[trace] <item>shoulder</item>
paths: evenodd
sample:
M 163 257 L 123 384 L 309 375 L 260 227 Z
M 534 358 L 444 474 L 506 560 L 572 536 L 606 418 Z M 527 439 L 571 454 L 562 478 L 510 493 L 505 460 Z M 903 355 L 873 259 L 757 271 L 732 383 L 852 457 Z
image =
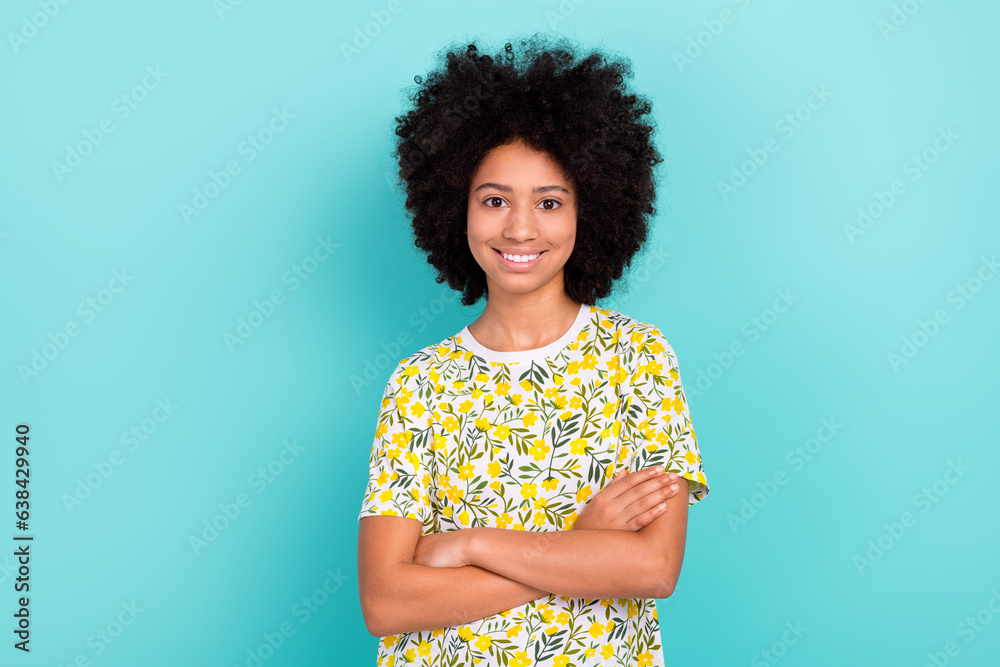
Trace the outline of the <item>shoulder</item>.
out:
M 665 335 L 657 324 L 640 320 L 618 311 L 611 309 L 595 308 L 600 315 L 599 325 L 603 332 L 619 338 L 621 348 L 635 353 L 639 352 L 654 353 L 670 350 L 670 346 Z
M 456 333 L 439 342 L 424 346 L 398 361 L 389 378 L 388 384 L 395 390 L 402 386 L 411 385 L 421 381 L 448 361 L 461 363 L 468 360 L 472 353 L 461 346 L 460 334 Z

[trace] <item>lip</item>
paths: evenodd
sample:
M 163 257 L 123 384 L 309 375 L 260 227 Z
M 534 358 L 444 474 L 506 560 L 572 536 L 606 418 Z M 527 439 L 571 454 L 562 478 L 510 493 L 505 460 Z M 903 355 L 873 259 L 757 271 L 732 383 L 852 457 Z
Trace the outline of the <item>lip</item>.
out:
M 512 270 L 517 271 L 523 271 L 528 270 L 535 266 L 543 257 L 546 251 L 546 250 L 541 251 L 538 257 L 529 262 L 515 262 L 504 258 L 500 251 L 494 248 L 494 251 L 503 265 Z

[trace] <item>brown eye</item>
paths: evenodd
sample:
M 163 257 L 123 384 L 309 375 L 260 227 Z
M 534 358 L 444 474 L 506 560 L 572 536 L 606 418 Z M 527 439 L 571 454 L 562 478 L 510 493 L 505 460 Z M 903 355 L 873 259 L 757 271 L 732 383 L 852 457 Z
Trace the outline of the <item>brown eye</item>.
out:
M 492 206 L 491 203 L 492 202 L 496 201 L 503 202 L 502 198 L 496 197 L 491 197 L 486 200 L 488 206 L 491 207 L 495 208 L 497 206 Z
M 563 205 L 561 203 L 553 199 L 547 199 L 542 202 L 544 206 L 545 202 L 551 202 L 559 206 Z M 553 208 L 549 207 L 545 207 L 546 210 L 556 210 Z

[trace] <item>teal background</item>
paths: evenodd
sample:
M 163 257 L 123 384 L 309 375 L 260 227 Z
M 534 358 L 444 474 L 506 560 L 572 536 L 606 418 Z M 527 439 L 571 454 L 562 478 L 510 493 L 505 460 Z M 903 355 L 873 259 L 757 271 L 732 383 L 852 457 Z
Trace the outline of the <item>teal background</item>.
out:
M 377 640 L 365 631 L 357 593 L 357 521 L 381 391 L 397 360 L 473 322 L 483 306 L 461 307 L 415 249 L 391 163 L 392 127 L 415 75 L 425 74 L 442 46 L 482 36 L 491 54 L 522 33 L 553 32 L 632 60 L 635 90 L 651 98 L 665 173 L 650 246 L 615 296 L 598 304 L 658 325 L 677 352 L 712 494 L 690 514 L 686 559 L 677 593 L 658 604 L 667 665 L 927 665 L 995 666 L 1000 640 L 1000 592 L 996 421 L 1000 282 L 992 275 L 960 310 L 951 294 L 1000 250 L 996 211 L 998 7 L 983 2 L 893 2 L 533 3 L 408 2 L 349 63 L 340 47 L 388 3 L 244 2 L 221 15 L 210 0 L 164 3 L 70 2 L 21 44 L 11 38 L 46 3 L 12 0 L 0 8 L 0 313 L 0 471 L 4 544 L 13 545 L 14 425 L 31 425 L 32 652 L 12 649 L 14 558 L 0 556 L 0 607 L 4 620 L 0 664 L 133 665 L 247 665 L 247 654 L 287 622 L 296 630 L 263 665 L 374 665 Z M 51 166 L 106 117 L 115 127 L 61 182 Z M 178 209 L 232 159 L 242 170 L 187 224 Z M 725 200 L 717 185 L 771 136 L 780 148 Z M 276 288 L 285 298 L 245 342 L 230 349 L 223 338 Z M 844 229 L 897 178 L 907 188 L 877 221 L 852 240 Z M 251 503 L 196 555 L 188 540 L 243 493 Z M 267 125 L 275 107 L 295 116 L 249 163 L 238 146 Z M 823 85 L 831 96 L 788 138 L 775 125 Z M 906 165 L 949 126 L 958 138 L 914 181 Z M 158 65 L 165 76 L 124 119 L 111 106 Z M 71 321 L 80 328 L 36 376 L 18 372 Z M 318 237 L 338 245 L 296 289 L 282 277 L 316 249 Z M 78 308 L 123 270 L 133 277 L 90 322 Z M 890 360 L 939 309 L 949 317 L 905 364 Z M 817 435 L 825 418 L 843 426 L 798 469 L 788 454 Z M 250 478 L 278 457 L 286 440 L 302 448 L 263 489 Z M 752 318 L 766 317 L 779 289 L 798 298 L 754 339 Z M 132 601 L 142 610 L 110 645 L 96 639 Z M 112 473 L 70 510 L 64 498 L 101 465 Z M 306 615 L 300 601 L 319 591 L 332 572 L 340 586 Z M 131 452 L 121 435 L 144 422 L 155 430 Z M 702 31 L 706 47 L 683 68 L 674 61 Z M 713 37 L 706 25 L 728 8 L 734 20 Z M 160 398 L 177 406 L 164 421 L 151 421 Z M 782 635 L 795 622 L 808 631 L 789 646 Z M 888 532 L 906 511 L 914 518 L 898 538 Z M 888 547 L 868 566 L 857 564 L 880 541 Z M 968 469 L 943 483 L 950 461 Z M 908 19 L 886 34 L 894 10 Z M 725 358 L 733 342 L 743 343 L 743 355 Z M 936 502 L 914 499 L 927 487 Z

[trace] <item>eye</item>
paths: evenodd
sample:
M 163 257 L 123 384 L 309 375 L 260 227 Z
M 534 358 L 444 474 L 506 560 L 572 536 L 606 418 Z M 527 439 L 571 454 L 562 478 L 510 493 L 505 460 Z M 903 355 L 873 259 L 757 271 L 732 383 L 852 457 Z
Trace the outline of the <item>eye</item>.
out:
M 551 203 L 558 205 L 556 206 L 561 208 L 562 204 L 556 200 L 552 199 L 547 199 L 542 202 L 543 206 L 546 202 L 553 202 Z M 545 207 L 545 210 L 555 210 L 555 208 L 549 207 Z
M 490 202 L 496 201 L 503 202 L 504 200 L 497 196 L 492 196 L 487 198 L 484 203 L 486 203 L 488 207 L 492 208 L 496 208 L 499 206 L 492 206 Z

